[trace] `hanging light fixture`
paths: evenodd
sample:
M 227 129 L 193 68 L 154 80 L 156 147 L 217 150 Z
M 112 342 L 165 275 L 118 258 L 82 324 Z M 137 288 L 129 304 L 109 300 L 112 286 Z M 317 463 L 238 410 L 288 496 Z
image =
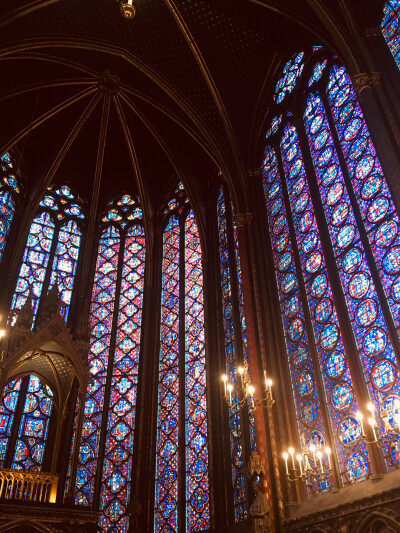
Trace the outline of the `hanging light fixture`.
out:
M 133 0 L 121 0 L 121 12 L 124 18 L 127 19 L 132 19 L 134 18 L 136 13 L 136 9 L 133 4 Z

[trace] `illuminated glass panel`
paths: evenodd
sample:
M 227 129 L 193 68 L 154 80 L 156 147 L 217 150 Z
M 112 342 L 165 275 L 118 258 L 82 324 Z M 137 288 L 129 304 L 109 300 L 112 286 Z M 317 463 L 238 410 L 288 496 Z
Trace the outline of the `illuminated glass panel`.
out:
M 100 519 L 100 524 L 103 531 L 127 532 L 129 526 L 128 517 L 124 515 L 130 496 L 130 484 L 134 438 L 136 401 L 138 380 L 139 359 L 142 315 L 145 260 L 145 240 L 144 231 L 141 226 L 135 226 L 126 231 L 121 286 L 120 292 L 117 329 L 111 388 L 110 403 L 108 412 L 107 433 L 103 471 L 100 507 L 103 513 Z
M 59 231 L 57 245 L 53 262 L 50 288 L 57 282 L 60 296 L 63 303 L 61 312 L 65 320 L 67 320 L 71 300 L 74 281 L 77 265 L 81 240 L 81 233 L 76 222 L 72 220 L 63 225 Z
M 6 242 L 6 239 L 10 229 L 14 215 L 15 211 L 15 203 L 11 192 L 7 190 L 3 190 L 2 191 L 0 187 L 0 260 L 1 260 Z
M 158 395 L 156 477 L 155 524 L 155 533 L 167 532 L 178 532 L 178 469 L 179 405 L 179 300 L 180 292 L 179 288 L 180 275 L 179 271 L 180 257 L 180 230 L 179 221 L 176 216 L 171 216 L 163 236 L 162 294 L 161 309 L 160 353 Z
M 17 405 L 21 387 L 21 379 L 10 381 L 4 389 L 0 407 L 0 467 L 3 468 L 8 446 L 9 438 L 11 435 L 15 412 Z
M 332 137 L 324 106 L 319 96 L 310 95 L 304 117 L 306 128 L 327 222 L 340 277 L 358 349 L 362 361 L 366 382 L 370 383 L 369 392 L 378 410 L 381 400 L 382 386 L 375 386 L 370 374 L 377 355 L 389 360 L 397 367 L 392 345 L 389 339 L 385 337 L 385 346 L 376 353 L 375 342 L 375 332 L 386 332 L 387 328 L 361 240 Z M 390 461 L 390 455 L 386 449 L 386 454 Z M 394 392 L 398 392 L 396 386 Z
M 297 80 L 300 76 L 303 70 L 304 66 L 304 53 L 300 52 L 287 62 L 283 69 L 283 73 L 281 77 L 278 81 L 276 85 L 275 90 L 274 99 L 278 104 L 284 100 L 286 96 L 292 92 L 296 84 Z
M 55 229 L 54 222 L 49 214 L 46 212 L 37 216 L 33 221 L 31 225 L 18 278 L 16 287 L 11 306 L 13 322 L 17 315 L 17 310 L 21 309 L 29 294 L 31 295 L 34 318 L 36 315 L 41 295 L 46 272 L 50 257 L 50 252 Z
M 346 359 L 341 333 L 332 294 L 313 206 L 308 185 L 296 130 L 293 126 L 286 125 L 281 143 L 282 157 L 288 191 L 306 290 L 317 351 L 321 368 L 328 408 L 334 430 L 336 449 L 341 472 L 346 472 L 346 462 L 349 446 L 356 447 L 357 453 L 368 454 L 365 445 L 358 437 L 347 441 L 342 438 L 340 431 L 336 431 L 344 415 L 349 415 L 357 412 L 357 406 L 352 389 L 352 381 L 347 364 L 340 380 L 341 388 L 339 392 L 336 388 L 338 381 L 329 377 L 328 372 L 324 371 L 327 361 L 331 358 L 333 353 L 337 352 Z M 351 473 L 354 479 L 364 479 L 368 474 L 368 470 L 360 469 Z M 357 472 L 363 474 L 357 478 Z M 350 390 L 351 394 L 345 393 Z
M 231 276 L 229 262 L 229 253 L 227 227 L 226 209 L 223 188 L 221 187 L 217 202 L 217 212 L 221 274 L 222 305 L 225 339 L 226 372 L 230 382 L 236 383 L 236 364 L 235 341 L 234 323 L 232 303 L 232 295 Z M 239 414 L 237 410 L 229 410 L 230 439 L 231 449 L 232 473 L 232 479 L 234 495 L 234 504 L 235 520 L 237 521 L 245 519 L 247 515 L 246 502 L 246 482 L 243 467 L 244 460 L 243 455 L 243 448 Z M 237 402 L 238 398 L 234 395 L 234 401 Z
M 104 398 L 109 356 L 109 349 L 115 298 L 120 240 L 119 230 L 111 226 L 102 232 L 99 245 L 92 299 L 90 316 L 91 340 L 90 338 L 89 366 L 92 382 L 88 387 L 84 413 L 83 427 L 80 443 L 79 461 L 76 480 L 76 486 L 75 503 L 83 505 L 92 505 L 94 492 L 94 480 L 96 475 L 100 436 L 104 403 Z M 124 435 L 125 425 L 117 425 L 113 431 L 117 439 Z
M 345 158 L 351 181 L 374 257 L 396 328 L 400 328 L 400 219 L 397 213 L 385 178 L 353 87 L 350 78 L 344 69 L 335 65 L 331 70 L 330 80 L 327 90 L 328 97 L 336 128 Z
M 383 18 L 381 22 L 381 30 L 384 37 L 395 60 L 398 67 L 400 68 L 400 0 L 388 0 L 385 5 L 383 14 Z
M 307 445 L 314 444 L 316 449 L 323 448 L 325 441 L 325 430 L 321 413 L 318 391 L 314 380 L 315 372 L 309 347 L 310 342 L 305 324 L 305 319 L 299 284 L 293 252 L 293 246 L 290 234 L 277 159 L 275 151 L 272 147 L 267 146 L 262 169 L 263 183 L 275 268 L 275 272 L 280 302 L 280 307 L 285 336 L 286 346 L 297 418 L 297 430 Z M 332 377 L 340 378 L 345 370 L 344 358 L 339 367 L 332 360 L 331 367 Z M 310 234 L 303 246 L 312 248 L 316 244 L 314 235 Z M 313 409 L 308 408 L 313 405 Z
M 210 517 L 208 467 L 206 380 L 205 357 L 203 280 L 201 244 L 199 234 L 193 211 L 191 209 L 186 217 L 185 224 L 185 382 L 185 392 L 186 402 L 185 406 L 186 444 L 186 531 L 191 532 L 209 529 Z
M 42 466 L 49 426 L 53 405 L 53 394 L 49 387 L 41 382 L 37 376 L 31 374 L 29 381 L 20 423 L 12 464 L 12 469 L 26 470 L 30 470 L 34 469 L 41 470 Z

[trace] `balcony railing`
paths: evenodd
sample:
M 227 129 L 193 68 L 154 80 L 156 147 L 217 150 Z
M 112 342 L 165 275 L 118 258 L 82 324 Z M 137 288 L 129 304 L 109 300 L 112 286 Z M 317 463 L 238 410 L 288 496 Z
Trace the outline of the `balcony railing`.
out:
M 34 472 L 6 469 L 0 469 L 0 498 L 5 499 L 10 499 L 23 501 L 49 503 L 55 503 L 57 492 L 58 476 L 52 474 L 40 472 Z

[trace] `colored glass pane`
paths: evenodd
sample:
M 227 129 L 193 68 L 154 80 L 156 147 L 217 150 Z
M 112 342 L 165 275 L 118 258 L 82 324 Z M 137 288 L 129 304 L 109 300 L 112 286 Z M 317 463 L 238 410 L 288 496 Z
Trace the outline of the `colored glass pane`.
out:
M 5 467 L 4 462 L 13 425 L 15 412 L 20 393 L 21 385 L 21 379 L 14 380 L 7 384 L 4 389 L 0 407 L 0 467 Z
M 302 52 L 292 57 L 292 59 L 287 62 L 283 69 L 283 72 L 281 77 L 278 81 L 275 88 L 274 100 L 278 103 L 282 102 L 287 95 L 291 93 L 295 86 L 297 81 L 303 70 L 304 66 L 304 53 Z
M 346 358 L 331 288 L 328 277 L 325 260 L 304 166 L 296 130 L 293 126 L 287 125 L 284 129 L 281 145 L 281 150 L 289 200 L 292 210 L 293 220 L 311 318 L 326 396 L 333 399 L 328 404 L 328 409 L 335 435 L 335 447 L 342 472 L 348 451 L 340 437 L 340 431 L 335 431 L 339 426 L 343 412 L 351 414 L 357 411 L 356 403 L 353 397 L 352 382 L 348 366 L 345 362 Z M 317 144 L 320 148 L 315 164 L 322 174 L 332 162 L 333 151 L 329 145 L 329 135 L 324 130 L 324 116 L 319 110 L 308 120 L 309 134 L 318 139 Z M 329 182 L 327 189 L 329 196 L 325 203 L 335 207 L 344 194 L 343 185 Z M 341 354 L 344 359 L 340 363 L 339 369 L 335 371 L 335 363 L 331 358 L 331 353 Z M 302 213 L 296 211 L 300 195 L 308 200 Z M 365 444 L 353 442 L 360 451 L 366 452 Z M 340 389 L 336 380 L 339 374 L 342 380 Z M 344 245 L 346 237 L 342 236 L 340 243 Z M 311 237 L 314 246 L 307 246 Z M 345 392 L 343 382 L 348 388 Z M 297 187 L 300 180 L 301 188 Z M 297 172 L 292 172 L 295 166 Z M 306 245 L 302 244 L 306 239 Z
M 344 68 L 334 65 L 330 72 L 330 78 L 327 88 L 327 95 L 338 136 L 345 159 L 352 186 L 367 235 L 371 249 L 386 296 L 387 301 L 396 327 L 400 328 L 400 306 L 393 293 L 400 266 L 400 238 L 399 231 L 400 219 L 397 213 L 385 178 L 351 81 Z
M 109 349 L 113 318 L 120 245 L 120 235 L 118 230 L 112 226 L 102 232 L 99 245 L 93 289 L 90 316 L 91 338 L 90 337 L 89 369 L 93 382 L 88 386 L 84 414 L 82 433 L 80 440 L 79 462 L 77 471 L 76 484 L 75 503 L 83 505 L 89 505 L 93 503 L 95 477 L 97 469 L 97 463 L 104 402 L 105 389 L 109 358 Z M 124 422 L 116 425 L 113 431 L 117 440 L 123 438 L 126 434 Z
M 137 393 L 142 314 L 145 261 L 145 240 L 144 231 L 141 226 L 134 226 L 128 230 L 125 236 L 122 275 L 118 305 L 118 313 L 116 339 L 112 371 L 111 389 L 108 413 L 107 430 L 103 468 L 100 507 L 103 513 L 100 519 L 100 524 L 103 531 L 107 532 L 115 528 L 122 532 L 127 532 L 129 524 L 125 513 L 130 497 L 130 485 L 134 439 L 136 401 Z M 122 201 L 128 203 L 128 197 L 123 197 Z
M 179 326 L 180 322 L 179 311 L 180 281 L 180 225 L 177 217 L 171 216 L 163 237 L 163 249 L 161 319 L 160 338 L 161 342 L 160 351 L 158 397 L 157 433 L 156 480 L 155 533 L 164 531 L 178 532 L 178 462 L 179 414 Z
M 31 375 L 29 378 L 28 386 L 21 417 L 16 444 L 11 467 L 14 469 L 25 470 L 41 470 L 43 461 L 53 404 L 53 393 L 47 386 L 41 382 L 37 376 Z
M 22 307 L 29 295 L 31 296 L 34 318 L 36 315 L 43 287 L 46 272 L 50 257 L 50 252 L 55 229 L 55 225 L 49 214 L 46 212 L 37 216 L 33 221 L 31 225 L 17 282 L 16 287 L 11 306 L 12 312 L 12 320 L 15 321 L 18 311 Z
M 381 30 L 384 37 L 394 58 L 399 69 L 400 69 L 400 0 L 388 0 L 385 5 L 383 13 L 383 18 L 381 22 Z
M 308 82 L 309 87 L 318 81 L 319 81 L 327 64 L 327 60 L 326 59 L 321 62 L 317 62 L 314 67 L 312 74 Z

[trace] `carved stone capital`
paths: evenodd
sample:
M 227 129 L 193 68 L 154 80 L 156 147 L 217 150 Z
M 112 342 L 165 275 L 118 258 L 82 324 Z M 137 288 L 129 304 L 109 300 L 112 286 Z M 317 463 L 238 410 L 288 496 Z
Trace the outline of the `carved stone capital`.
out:
M 377 37 L 381 35 L 381 30 L 379 26 L 375 26 L 377 27 L 366 27 L 364 31 L 365 36 L 368 37 Z
M 248 172 L 248 176 L 251 178 L 255 177 L 259 177 L 261 174 L 261 170 L 258 166 L 257 168 L 249 169 Z
M 240 214 L 233 215 L 234 221 L 237 227 L 242 227 L 250 224 L 252 220 L 252 213 L 244 213 Z
M 367 88 L 372 88 L 380 84 L 380 72 L 373 72 L 371 73 L 363 73 L 357 74 L 353 77 L 353 81 L 355 89 L 359 96 L 363 90 Z

